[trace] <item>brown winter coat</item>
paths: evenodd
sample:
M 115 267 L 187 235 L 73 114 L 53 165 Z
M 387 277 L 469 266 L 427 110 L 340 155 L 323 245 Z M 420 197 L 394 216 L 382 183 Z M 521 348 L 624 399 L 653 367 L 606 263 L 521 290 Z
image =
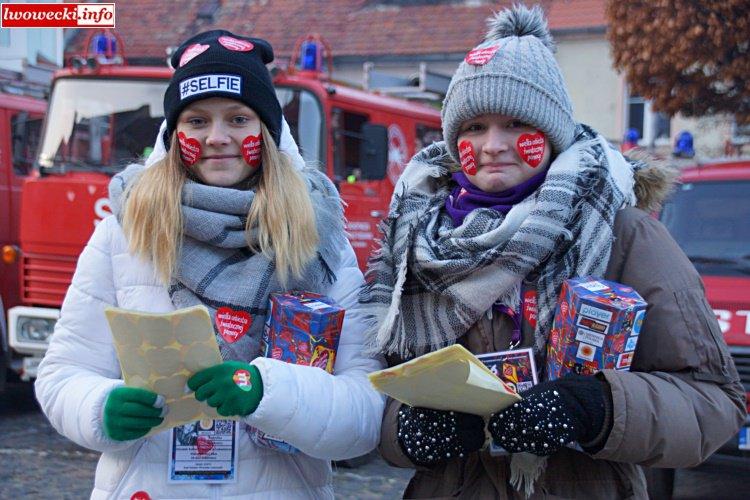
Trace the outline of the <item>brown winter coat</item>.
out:
M 537 482 L 533 498 L 647 498 L 644 474 L 639 465 L 666 467 L 687 467 L 699 464 L 735 434 L 746 417 L 745 394 L 714 315 L 705 299 L 702 281 L 692 265 L 662 225 L 641 209 L 628 208 L 619 212 L 615 220 L 612 252 L 604 278 L 632 286 L 649 304 L 630 372 L 602 371 L 613 393 L 612 428 L 602 450 L 592 456 L 566 447 L 549 458 L 545 471 Z M 404 494 L 405 498 L 524 498 L 508 485 L 509 458 L 493 457 L 483 451 L 427 469 L 419 468 Z M 459 342 L 476 354 L 508 349 L 512 327 L 506 316 L 496 315 L 491 319 L 483 317 Z M 401 450 L 396 438 L 398 401 L 389 400 L 383 422 L 380 450 L 387 462 L 400 467 L 416 468 Z M 529 325 L 524 324 L 524 347 L 533 345 L 533 333 Z

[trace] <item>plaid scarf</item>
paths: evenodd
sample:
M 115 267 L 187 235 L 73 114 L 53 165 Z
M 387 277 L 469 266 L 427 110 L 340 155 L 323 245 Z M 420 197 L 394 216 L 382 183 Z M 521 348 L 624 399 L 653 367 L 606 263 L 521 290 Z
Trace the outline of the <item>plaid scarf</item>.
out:
M 634 168 L 598 134 L 585 125 L 578 125 L 574 144 L 554 160 L 541 187 L 504 214 L 488 208 L 473 210 L 457 228 L 444 208 L 446 198 L 454 187 L 449 175 L 456 167 L 449 157 L 445 143 L 436 143 L 424 149 L 413 158 L 398 181 L 388 215 L 381 227 L 383 235 L 381 247 L 371 260 L 360 299 L 368 313 L 371 327 L 367 345 L 370 351 L 396 355 L 408 359 L 453 344 L 497 301 L 517 309 L 521 282 L 528 274 L 537 273 L 538 315 L 534 346 L 535 352 L 542 355 L 551 326 L 558 293 L 565 278 L 586 275 L 604 275 L 609 258 L 613 236 L 612 231 L 616 211 L 634 202 L 633 185 Z
M 314 169 L 307 169 L 301 172 L 308 185 L 316 216 L 319 239 L 318 258 L 309 263 L 300 279 L 290 278 L 288 285 L 282 288 L 276 277 L 274 260 L 251 250 L 246 239 L 245 226 L 255 191 L 209 186 L 188 180 L 183 188 L 182 199 L 182 211 L 184 222 L 184 233 L 177 270 L 168 291 L 176 309 L 205 304 L 214 320 L 218 309 L 225 308 L 241 315 L 249 315 L 250 326 L 246 333 L 235 341 L 229 342 L 219 332 L 215 320 L 214 326 L 223 360 L 250 361 L 259 355 L 260 344 L 270 293 L 296 289 L 323 293 L 328 284 L 336 280 L 332 270 L 338 267 L 339 259 L 336 238 L 343 235 L 343 207 L 335 187 L 323 174 Z M 130 184 L 145 167 L 138 165 L 132 165 L 115 177 L 110 184 L 110 197 L 113 201 L 113 213 L 121 220 L 121 198 L 126 186 Z M 257 231 L 251 231 L 250 239 L 257 239 Z

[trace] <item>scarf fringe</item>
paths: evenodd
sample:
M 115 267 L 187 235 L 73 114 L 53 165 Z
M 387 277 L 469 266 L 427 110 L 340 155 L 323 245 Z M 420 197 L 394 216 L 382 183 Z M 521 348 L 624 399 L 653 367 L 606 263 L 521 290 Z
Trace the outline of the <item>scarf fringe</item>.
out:
M 517 491 L 522 492 L 527 499 L 532 495 L 535 489 L 535 483 L 541 474 L 546 469 L 547 461 L 547 457 L 542 457 L 528 453 L 517 453 L 511 455 L 510 467 L 511 471 L 510 483 Z

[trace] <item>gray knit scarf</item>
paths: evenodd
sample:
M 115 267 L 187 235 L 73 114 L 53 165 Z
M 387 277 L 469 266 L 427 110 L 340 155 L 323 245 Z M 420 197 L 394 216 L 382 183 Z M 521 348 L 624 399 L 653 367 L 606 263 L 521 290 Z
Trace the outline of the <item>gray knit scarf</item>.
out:
M 296 289 L 317 292 L 325 291 L 326 287 L 335 280 L 332 270 L 337 269 L 340 259 L 335 238 L 343 233 L 343 209 L 337 190 L 323 174 L 313 169 L 305 169 L 301 173 L 306 181 L 311 195 L 320 239 L 317 258 L 308 265 L 300 279 L 292 279 L 283 289 L 276 276 L 274 260 L 251 250 L 246 239 L 245 225 L 254 197 L 254 191 L 210 186 L 187 180 L 182 195 L 182 212 L 184 220 L 184 234 L 176 273 L 169 288 L 169 294 L 176 309 L 205 304 L 214 320 L 217 309 L 224 307 L 250 314 L 252 322 L 247 333 L 234 342 L 228 342 L 217 332 L 216 336 L 223 359 L 249 361 L 259 355 L 260 343 L 270 293 Z M 140 165 L 132 165 L 112 179 L 110 186 L 110 197 L 115 215 L 121 220 L 124 190 L 145 168 Z M 258 234 L 253 231 L 249 237 L 254 240 Z
M 542 357 L 552 322 L 557 295 L 564 280 L 574 276 L 603 275 L 610 256 L 615 214 L 620 209 L 635 202 L 632 165 L 588 126 L 578 125 L 574 144 L 553 161 L 541 187 L 505 215 L 491 209 L 477 209 L 468 215 L 461 226 L 455 228 L 443 206 L 453 186 L 450 180 L 451 170 L 455 169 L 444 143 L 436 143 L 424 149 L 413 158 L 397 183 L 388 216 L 381 226 L 383 237 L 382 246 L 371 260 L 360 298 L 368 312 L 371 325 L 367 348 L 373 352 L 395 354 L 407 359 L 453 344 L 498 300 L 517 309 L 521 281 L 530 274 L 537 274 L 538 314 L 534 348 Z

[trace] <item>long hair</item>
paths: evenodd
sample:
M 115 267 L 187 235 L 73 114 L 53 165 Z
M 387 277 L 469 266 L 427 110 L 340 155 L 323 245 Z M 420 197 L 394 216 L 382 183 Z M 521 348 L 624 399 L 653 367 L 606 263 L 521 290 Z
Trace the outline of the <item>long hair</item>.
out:
M 261 122 L 261 131 L 263 140 L 261 176 L 255 189 L 255 195 L 247 220 L 245 231 L 249 247 L 275 261 L 277 276 L 283 287 L 291 276 L 300 278 L 305 267 L 315 256 L 319 240 L 312 203 L 306 183 L 287 155 L 279 151 L 269 130 Z M 181 160 L 176 133 L 172 134 L 168 155 L 143 172 L 140 176 L 126 191 L 122 225 L 131 253 L 152 262 L 162 282 L 168 284 L 176 271 L 184 230 L 181 203 L 182 190 L 187 178 L 187 170 Z M 252 241 L 250 234 L 252 228 L 257 228 L 257 239 Z

